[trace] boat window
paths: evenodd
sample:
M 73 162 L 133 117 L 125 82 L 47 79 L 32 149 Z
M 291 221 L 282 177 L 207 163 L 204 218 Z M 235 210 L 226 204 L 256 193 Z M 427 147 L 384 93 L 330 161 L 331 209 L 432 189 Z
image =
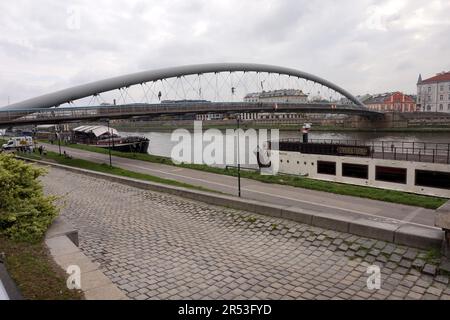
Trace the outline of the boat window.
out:
M 415 184 L 418 186 L 430 187 L 444 189 L 450 189 L 450 172 L 431 171 L 427 170 L 415 170 Z
M 336 164 L 335 162 L 325 161 L 317 161 L 317 173 L 321 174 L 336 175 Z
M 365 179 L 368 179 L 368 165 L 357 164 L 343 163 L 342 166 L 342 176 L 349 177 Z
M 375 177 L 376 180 L 389 182 L 406 184 L 407 178 L 407 169 L 403 168 L 390 167 L 380 166 L 376 166 L 376 170 Z

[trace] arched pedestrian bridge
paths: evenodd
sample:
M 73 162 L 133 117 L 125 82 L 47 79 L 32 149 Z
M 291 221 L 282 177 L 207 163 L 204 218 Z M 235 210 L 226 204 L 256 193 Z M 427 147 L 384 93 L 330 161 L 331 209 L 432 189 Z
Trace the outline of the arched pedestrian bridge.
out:
M 213 63 L 166 68 L 135 73 L 88 83 L 36 97 L 0 108 L 0 126 L 8 125 L 42 123 L 53 123 L 86 119 L 92 120 L 100 118 L 123 118 L 146 115 L 153 116 L 176 114 L 203 113 L 272 112 L 331 113 L 355 114 L 371 117 L 380 116 L 378 112 L 371 111 L 349 92 L 329 81 L 303 71 L 271 65 L 240 63 Z M 283 89 L 291 89 L 300 90 L 306 96 L 305 101 L 293 101 L 280 102 L 280 96 L 276 103 L 268 101 L 250 101 L 244 97 L 250 93 L 274 91 Z

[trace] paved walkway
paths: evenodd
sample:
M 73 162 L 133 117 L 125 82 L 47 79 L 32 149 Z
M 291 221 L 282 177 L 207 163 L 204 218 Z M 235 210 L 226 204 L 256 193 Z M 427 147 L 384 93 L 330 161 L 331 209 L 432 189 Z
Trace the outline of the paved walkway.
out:
M 242 197 L 287 206 L 295 206 L 315 212 L 349 212 L 367 216 L 373 216 L 388 220 L 397 220 L 421 225 L 434 226 L 434 210 L 353 197 L 280 185 L 269 184 L 248 179 L 241 179 L 242 191 Z M 189 169 L 112 156 L 113 165 L 125 169 L 183 182 L 230 194 L 237 195 L 237 178 Z M 109 163 L 108 155 L 101 154 L 65 147 L 61 148 L 74 157 L 100 163 Z M 46 144 L 46 149 L 57 152 L 59 146 Z
M 100 263 L 100 268 L 129 298 L 136 299 L 403 299 L 450 299 L 450 289 L 447 277 L 426 275 L 414 270 L 425 265 L 426 252 L 405 247 L 314 227 L 290 221 L 210 205 L 165 194 L 143 190 L 54 168 L 51 168 L 48 175 L 42 178 L 47 193 L 61 195 L 62 215 L 80 230 L 80 246 L 83 252 L 95 262 Z M 367 265 L 376 264 L 381 267 L 381 290 L 367 290 Z M 432 266 L 428 265 L 425 269 L 432 271 Z

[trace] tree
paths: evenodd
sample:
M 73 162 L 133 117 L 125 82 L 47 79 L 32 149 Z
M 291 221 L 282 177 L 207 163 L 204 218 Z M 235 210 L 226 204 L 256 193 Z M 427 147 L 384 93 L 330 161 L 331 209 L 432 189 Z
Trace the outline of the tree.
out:
M 16 159 L 11 154 L 0 154 L 0 233 L 4 234 L 14 240 L 21 241 L 34 242 L 41 239 L 50 225 L 58 214 L 58 210 L 54 204 L 55 197 L 44 195 L 43 188 L 38 178 L 42 175 L 46 173 L 45 169 L 36 167 L 32 165 Z

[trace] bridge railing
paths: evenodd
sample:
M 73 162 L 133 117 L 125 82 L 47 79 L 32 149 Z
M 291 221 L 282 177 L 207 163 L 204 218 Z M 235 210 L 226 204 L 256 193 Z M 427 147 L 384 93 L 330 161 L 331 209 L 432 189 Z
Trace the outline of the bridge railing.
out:
M 190 113 L 195 112 L 200 113 L 217 112 L 224 113 L 245 111 L 258 112 L 264 112 L 280 110 L 279 112 L 287 112 L 281 110 L 297 110 L 301 111 L 305 109 L 313 110 L 316 109 L 320 112 L 332 111 L 337 108 L 344 108 L 347 110 L 361 111 L 361 107 L 348 105 L 336 105 L 324 103 L 304 103 L 300 104 L 294 103 L 262 103 L 240 102 L 195 102 L 197 103 L 139 104 L 133 104 L 113 106 L 78 107 L 34 109 L 28 110 L 0 111 L 0 122 L 5 123 L 9 122 L 13 123 L 46 121 L 70 119 L 77 119 L 101 117 L 117 117 L 123 115 L 130 115 L 176 113 Z
M 412 161 L 438 163 L 450 164 L 450 143 L 421 142 L 409 141 L 394 141 L 390 140 L 380 141 L 368 141 L 345 139 L 309 139 L 307 143 L 353 146 L 359 146 L 370 147 L 370 157 L 380 159 L 395 160 Z M 297 142 L 300 143 L 300 139 L 283 139 L 279 141 Z

